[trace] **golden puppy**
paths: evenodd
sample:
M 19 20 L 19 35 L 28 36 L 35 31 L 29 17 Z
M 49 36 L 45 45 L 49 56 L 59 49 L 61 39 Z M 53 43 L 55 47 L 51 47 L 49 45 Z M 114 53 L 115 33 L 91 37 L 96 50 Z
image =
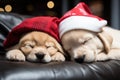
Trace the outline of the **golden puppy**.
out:
M 38 31 L 33 31 L 28 33 L 22 37 L 17 45 L 8 49 L 9 50 L 6 55 L 7 59 L 11 60 L 26 61 L 24 60 L 33 61 L 47 62 L 54 61 L 65 61 L 64 53 L 61 46 L 60 45 L 54 38 L 45 33 Z
M 113 29 L 109 27 L 103 27 L 102 30 L 102 32 L 94 32 L 86 30 L 81 29 L 77 30 L 72 30 L 65 33 L 62 37 L 63 38 L 61 38 L 64 49 L 68 52 L 71 57 L 71 59 L 76 61 L 79 62 L 85 62 L 102 61 L 112 59 L 120 60 L 120 31 L 118 30 Z
M 65 61 L 64 53 L 60 44 L 60 40 L 58 36 L 58 27 L 57 22 L 58 18 L 57 17 L 43 16 L 37 16 L 39 17 L 28 18 L 26 19 L 21 23 L 12 29 L 10 33 L 8 35 L 6 39 L 3 44 L 4 46 L 8 51 L 6 54 L 7 59 L 11 60 L 26 61 L 24 60 L 35 61 L 45 62 L 56 61 Z

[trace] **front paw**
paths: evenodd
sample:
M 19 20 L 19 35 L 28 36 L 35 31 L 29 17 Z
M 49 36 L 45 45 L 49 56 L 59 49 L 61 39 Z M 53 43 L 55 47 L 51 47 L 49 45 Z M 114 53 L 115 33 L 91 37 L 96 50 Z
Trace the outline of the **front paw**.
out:
M 15 50 L 11 50 L 6 53 L 6 58 L 10 60 L 21 61 L 25 61 L 25 57 L 23 53 L 19 50 L 17 49 L 13 49 Z
M 65 58 L 63 54 L 59 52 L 55 53 L 52 57 L 52 61 L 65 61 Z
M 96 61 L 105 61 L 109 59 L 107 54 L 103 53 L 98 53 L 100 54 L 96 55 Z

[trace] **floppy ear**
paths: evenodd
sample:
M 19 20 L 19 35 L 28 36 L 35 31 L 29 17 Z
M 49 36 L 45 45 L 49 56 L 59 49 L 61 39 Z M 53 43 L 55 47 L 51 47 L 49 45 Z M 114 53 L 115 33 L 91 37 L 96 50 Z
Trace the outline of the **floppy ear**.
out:
M 64 55 L 64 52 L 62 47 L 56 40 L 54 41 L 56 46 L 60 52 L 62 52 Z
M 49 41 L 54 43 L 56 48 L 62 53 L 65 55 L 65 54 L 61 45 L 57 42 L 55 38 L 51 37 L 49 37 L 48 41 L 49 43 Z
M 113 39 L 108 33 L 104 31 L 104 30 L 103 28 L 101 33 L 98 33 L 99 38 L 101 39 L 104 45 L 106 53 L 107 51 L 107 54 L 110 50 L 113 40 Z

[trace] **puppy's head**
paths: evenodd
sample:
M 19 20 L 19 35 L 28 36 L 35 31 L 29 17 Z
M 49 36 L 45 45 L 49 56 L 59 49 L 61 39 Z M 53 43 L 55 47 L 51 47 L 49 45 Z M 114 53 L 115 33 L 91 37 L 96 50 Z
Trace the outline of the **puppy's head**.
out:
M 62 36 L 61 41 L 62 39 L 62 44 L 64 48 L 69 54 L 70 55 L 72 60 L 74 60 L 78 62 L 91 62 L 95 60 L 96 50 L 95 52 L 97 44 L 99 44 L 99 40 L 98 43 L 95 39 L 94 41 L 96 35 L 95 34 L 95 33 L 90 31 L 84 30 L 72 30 L 68 32 L 67 32 Z
M 63 51 L 59 43 L 52 37 L 45 33 L 41 32 L 31 32 L 27 34 L 21 38 L 19 44 L 19 48 L 26 56 L 27 60 L 32 61 L 36 61 L 47 62 L 51 61 L 51 56 L 53 55 L 58 51 L 62 53 L 63 53 Z

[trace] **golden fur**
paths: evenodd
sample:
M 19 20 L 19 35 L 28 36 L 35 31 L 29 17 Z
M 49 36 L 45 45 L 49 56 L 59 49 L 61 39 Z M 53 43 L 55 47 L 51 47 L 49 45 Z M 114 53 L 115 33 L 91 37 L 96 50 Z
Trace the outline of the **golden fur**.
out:
M 8 51 L 6 55 L 7 59 L 11 60 L 26 61 L 24 60 L 33 61 L 47 62 L 54 61 L 65 61 L 64 53 L 62 48 L 61 46 L 54 38 L 43 32 L 40 32 L 35 31 L 28 33 L 22 37 L 17 45 L 12 47 L 8 49 Z

